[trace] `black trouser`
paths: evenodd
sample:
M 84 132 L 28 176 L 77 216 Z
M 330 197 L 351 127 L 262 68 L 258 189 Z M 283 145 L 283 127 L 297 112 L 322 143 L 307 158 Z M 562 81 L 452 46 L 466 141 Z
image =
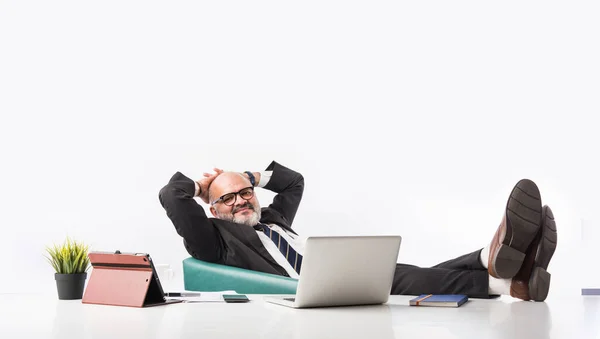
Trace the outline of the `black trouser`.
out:
M 484 268 L 479 259 L 481 250 L 476 251 L 439 264 L 430 268 L 423 268 L 411 265 L 401 264 L 397 264 L 393 282 L 391 294 L 398 295 L 444 294 L 465 294 L 470 297 L 479 298 L 490 298 L 489 291 L 489 280 L 488 271 Z

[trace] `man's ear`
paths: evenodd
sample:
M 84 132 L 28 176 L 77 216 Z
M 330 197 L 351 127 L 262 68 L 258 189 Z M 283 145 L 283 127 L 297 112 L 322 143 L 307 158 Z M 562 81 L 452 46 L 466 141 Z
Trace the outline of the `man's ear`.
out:
M 212 205 L 210 208 L 210 212 L 212 213 L 213 217 L 217 218 L 215 217 L 217 217 L 216 210 Z

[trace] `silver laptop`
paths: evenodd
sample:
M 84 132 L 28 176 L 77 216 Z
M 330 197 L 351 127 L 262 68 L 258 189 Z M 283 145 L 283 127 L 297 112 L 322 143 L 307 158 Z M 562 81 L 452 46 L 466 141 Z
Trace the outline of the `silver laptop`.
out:
M 388 302 L 401 241 L 401 236 L 350 236 L 348 237 L 311 237 L 307 239 L 298 286 L 294 297 L 284 296 L 270 296 L 263 299 L 269 302 L 295 308 L 365 305 L 382 304 Z

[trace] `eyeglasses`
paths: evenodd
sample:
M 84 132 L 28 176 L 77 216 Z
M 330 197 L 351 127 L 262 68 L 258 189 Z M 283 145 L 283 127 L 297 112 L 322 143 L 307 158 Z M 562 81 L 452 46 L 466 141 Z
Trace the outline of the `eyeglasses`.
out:
M 217 203 L 221 202 L 227 206 L 231 206 L 235 203 L 237 199 L 237 195 L 239 195 L 242 199 L 246 200 L 250 200 L 254 195 L 254 188 L 252 187 L 247 187 L 237 192 L 229 193 L 222 196 L 216 200 L 211 203 L 211 206 L 216 204 Z

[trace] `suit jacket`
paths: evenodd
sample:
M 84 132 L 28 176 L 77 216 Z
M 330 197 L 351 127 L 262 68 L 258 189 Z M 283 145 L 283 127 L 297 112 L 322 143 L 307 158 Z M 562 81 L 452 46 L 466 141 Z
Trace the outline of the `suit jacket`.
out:
M 195 188 L 194 181 L 177 171 L 171 178 L 167 185 L 162 188 L 159 193 L 159 200 L 183 241 L 186 250 L 193 257 L 200 260 L 274 274 L 288 276 L 287 272 L 273 258 L 264 247 L 253 227 L 207 216 L 203 208 L 194 200 Z M 276 224 L 285 229 L 296 234 L 292 229 L 292 224 L 302 198 L 304 187 L 304 179 L 302 175 L 273 161 L 265 170 L 274 171 L 269 181 L 264 188 L 277 193 L 270 205 L 261 209 L 261 223 L 270 224 Z

